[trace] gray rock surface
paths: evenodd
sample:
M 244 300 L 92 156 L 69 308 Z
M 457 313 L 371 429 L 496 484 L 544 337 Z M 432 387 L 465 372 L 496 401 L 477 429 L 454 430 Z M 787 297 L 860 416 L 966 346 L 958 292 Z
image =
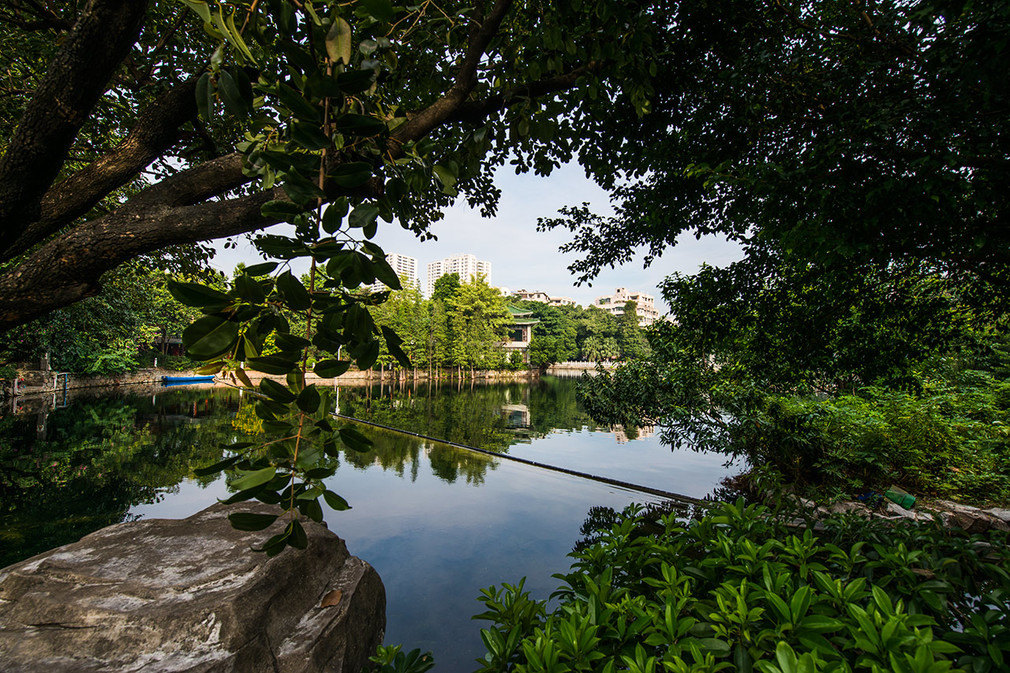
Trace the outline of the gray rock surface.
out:
M 923 508 L 927 510 L 936 512 L 946 527 L 959 528 L 969 533 L 984 533 L 993 529 L 1003 531 L 1010 530 L 1010 525 L 995 513 L 1001 510 L 985 510 L 975 507 L 945 500 L 936 500 L 924 503 Z
M 1005 523 L 1010 524 L 1010 509 L 998 508 L 993 508 L 984 510 L 984 512 L 1000 520 Z
M 381 640 L 385 624 L 385 591 L 377 572 L 365 562 L 349 554 L 343 541 L 320 524 L 304 523 L 310 544 L 306 550 L 288 549 L 273 558 L 249 550 L 282 528 L 280 522 L 265 531 L 250 533 L 233 530 L 225 516 L 232 511 L 277 511 L 262 505 L 228 506 L 216 505 L 185 520 L 144 520 L 110 526 L 80 540 L 0 570 L 0 672 L 9 673 L 82 671 L 113 672 L 358 673 Z

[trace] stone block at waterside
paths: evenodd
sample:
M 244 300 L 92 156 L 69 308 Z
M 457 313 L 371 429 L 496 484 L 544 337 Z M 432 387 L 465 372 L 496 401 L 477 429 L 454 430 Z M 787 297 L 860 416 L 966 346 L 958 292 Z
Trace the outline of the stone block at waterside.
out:
M 344 541 L 318 523 L 303 522 L 310 542 L 306 550 L 288 549 L 272 559 L 250 549 L 281 529 L 281 521 L 257 533 L 233 530 L 226 515 L 234 511 L 278 512 L 274 507 L 247 505 L 216 505 L 183 520 L 142 520 L 109 526 L 72 543 L 0 570 L 0 671 L 7 673 L 117 672 L 358 673 L 381 641 L 385 624 L 385 591 L 374 568 L 348 553 Z

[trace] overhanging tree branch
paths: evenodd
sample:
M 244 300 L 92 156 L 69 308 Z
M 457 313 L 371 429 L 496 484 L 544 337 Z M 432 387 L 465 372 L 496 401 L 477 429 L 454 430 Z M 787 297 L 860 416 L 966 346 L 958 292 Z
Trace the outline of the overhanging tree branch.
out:
M 20 236 L 27 224 L 37 219 L 41 211 L 41 199 L 58 175 L 72 142 L 123 60 L 138 37 L 147 7 L 147 0 L 90 0 L 79 19 L 58 51 L 27 108 L 0 162 L 0 248 L 5 248 Z
M 261 214 L 261 208 L 266 201 L 289 198 L 281 188 L 235 197 L 236 191 L 257 179 L 244 170 L 244 157 L 235 151 L 159 180 L 106 215 L 84 222 L 78 221 L 108 195 L 140 175 L 143 169 L 177 143 L 181 126 L 195 118 L 195 77 L 169 90 L 139 115 L 136 125 L 116 148 L 73 176 L 36 193 L 35 220 L 31 222 L 30 189 L 15 195 L 21 202 L 19 219 L 5 219 L 21 226 L 7 242 L 0 238 L 0 259 L 17 261 L 0 274 L 0 332 L 98 292 L 100 275 L 131 258 L 177 244 L 208 240 L 262 229 L 278 222 Z M 497 0 L 487 15 L 474 23 L 452 84 L 433 104 L 413 115 L 389 137 L 387 161 L 402 156 L 404 144 L 427 137 L 436 128 L 457 122 L 478 123 L 518 102 L 568 89 L 596 66 L 589 64 L 479 100 L 469 100 L 477 83 L 479 67 L 513 4 L 512 0 Z M 327 201 L 342 195 L 379 197 L 384 189 L 381 177 L 375 177 L 353 191 L 328 182 L 323 186 Z M 58 171 L 66 154 L 66 150 L 34 159 L 39 168 L 54 167 Z M 89 10 L 115 4 L 118 0 L 92 0 Z M 16 212 L 0 190 L 0 203 L 7 212 Z M 0 171 L 0 185 L 11 176 Z M 75 113 L 86 117 L 89 112 L 82 107 Z M 106 75 L 106 81 L 116 73 L 114 67 Z
M 448 91 L 432 104 L 412 117 L 391 135 L 394 146 L 426 136 L 432 129 L 449 119 L 452 114 L 467 98 L 477 82 L 477 67 L 492 39 L 499 29 L 502 21 L 512 5 L 512 0 L 497 0 L 489 15 L 470 36 L 467 48 L 460 65 L 455 81 Z
M 271 200 L 285 198 L 283 190 L 276 188 L 251 195 L 187 206 L 154 205 L 145 208 L 123 207 L 104 217 L 84 223 L 40 247 L 22 264 L 0 277 L 0 333 L 55 309 L 95 294 L 100 289 L 99 278 L 106 271 L 134 257 L 172 245 L 232 236 L 276 224 L 278 219 L 264 217 L 260 212 L 263 204 Z
M 561 92 L 572 88 L 580 77 L 597 69 L 599 64 L 591 63 L 560 75 L 535 81 L 483 99 L 463 102 L 456 107 L 447 120 L 453 121 L 478 122 L 519 102 Z
M 28 225 L 21 235 L 0 252 L 0 259 L 12 259 L 90 210 L 104 197 L 137 177 L 142 170 L 172 146 L 178 140 L 180 127 L 196 115 L 195 88 L 197 78 L 194 77 L 166 91 L 145 110 L 127 136 L 116 148 L 73 175 L 53 185 L 42 198 L 40 218 Z

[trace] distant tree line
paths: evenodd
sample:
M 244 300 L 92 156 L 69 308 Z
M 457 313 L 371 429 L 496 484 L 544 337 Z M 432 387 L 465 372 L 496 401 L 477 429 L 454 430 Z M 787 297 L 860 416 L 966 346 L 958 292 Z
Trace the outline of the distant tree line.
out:
M 544 369 L 553 363 L 574 360 L 598 361 L 638 358 L 649 354 L 649 346 L 639 322 L 636 302 L 628 301 L 622 316 L 616 316 L 597 307 L 553 306 L 533 301 L 510 301 L 480 276 L 461 284 L 458 274 L 447 274 L 436 281 L 432 298 L 424 299 L 418 288 L 404 284 L 404 289 L 391 292 L 388 301 L 371 310 L 377 324 L 392 327 L 403 340 L 403 348 L 416 369 L 432 368 L 496 369 L 525 367 L 522 356 L 519 352 L 508 353 L 500 346 L 507 338 L 513 320 L 508 306 L 530 313 L 538 322 L 533 326 L 528 365 Z M 384 351 L 379 363 L 393 363 L 393 358 Z
M 502 345 L 507 337 L 511 318 L 505 298 L 481 276 L 462 284 L 458 274 L 449 274 L 436 280 L 432 298 L 424 299 L 418 287 L 405 283 L 403 289 L 391 292 L 387 301 L 370 309 L 376 324 L 393 328 L 403 341 L 402 347 L 414 368 L 436 370 L 455 368 L 471 370 L 486 369 L 503 369 L 510 365 L 514 367 L 521 365 L 521 359 L 508 359 Z M 384 345 L 378 361 L 381 367 L 390 365 L 395 361 Z
M 650 351 L 644 328 L 640 328 L 636 302 L 630 300 L 625 304 L 622 316 L 617 316 L 592 305 L 585 308 L 578 306 L 555 306 L 533 301 L 520 302 L 521 307 L 532 312 L 533 316 L 540 321 L 533 329 L 533 340 L 530 347 L 530 364 L 544 368 L 556 362 L 573 361 L 628 360 L 647 356 Z
M 461 284 L 458 274 L 449 274 L 437 280 L 432 298 L 425 299 L 418 288 L 405 283 L 403 289 L 391 292 L 387 302 L 369 308 L 376 323 L 392 328 L 403 338 L 403 348 L 415 369 L 493 370 L 548 367 L 553 363 L 574 360 L 628 360 L 650 354 L 644 330 L 639 327 L 636 302 L 627 302 L 623 316 L 616 316 L 597 307 L 553 306 L 533 301 L 510 301 L 481 277 Z M 183 275 L 148 268 L 138 263 L 118 268 L 95 297 L 56 311 L 12 331 L 0 350 L 0 367 L 11 370 L 17 365 L 37 366 L 39 357 L 49 352 L 51 366 L 56 370 L 96 374 L 124 372 L 152 365 L 157 356 L 159 365 L 185 369 L 197 364 L 182 356 L 171 356 L 163 347 L 167 339 L 178 338 L 186 327 L 202 313 L 175 300 L 166 288 L 170 278 L 183 279 Z M 508 306 L 529 312 L 538 323 L 533 326 L 528 363 L 516 352 L 509 353 L 502 348 L 513 322 Z M 383 348 L 377 367 L 392 367 L 396 360 Z M 201 280 L 224 287 L 225 277 L 210 272 Z M 294 325 L 300 318 L 293 314 L 287 317 Z

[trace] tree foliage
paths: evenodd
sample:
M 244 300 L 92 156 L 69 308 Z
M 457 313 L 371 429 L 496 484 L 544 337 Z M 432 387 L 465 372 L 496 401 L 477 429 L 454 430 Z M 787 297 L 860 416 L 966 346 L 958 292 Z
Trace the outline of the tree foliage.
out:
M 371 239 L 380 221 L 396 221 L 425 238 L 428 226 L 459 196 L 492 214 L 498 193 L 490 178 L 496 167 L 513 160 L 518 170 L 546 173 L 572 157 L 582 143 L 578 121 L 598 102 L 620 95 L 645 111 L 655 18 L 650 3 L 607 0 L 518 3 L 508 0 L 395 5 L 385 0 L 285 2 L 281 0 L 94 0 L 57 6 L 18 1 L 3 9 L 0 58 L 9 78 L 3 101 L 5 131 L 0 149 L 0 323 L 3 330 L 95 293 L 104 273 L 131 258 L 177 245 L 252 232 L 282 221 L 335 234 L 342 217 L 312 224 L 300 214 L 320 200 L 350 214 L 343 227 Z M 266 254 L 289 254 L 267 244 Z
M 449 326 L 452 336 L 450 356 L 455 363 L 472 370 L 479 367 L 501 368 L 505 361 L 501 345 L 505 339 L 511 319 L 505 300 L 497 288 L 490 287 L 484 278 L 479 275 L 470 282 L 460 285 L 458 291 L 447 303 Z
M 10 331 L 0 353 L 0 362 L 36 365 L 39 356 L 48 352 L 51 366 L 59 371 L 89 374 L 109 374 L 135 370 L 141 365 L 140 356 L 152 349 L 154 342 L 161 337 L 178 338 L 189 324 L 202 314 L 198 310 L 181 304 L 170 295 L 166 286 L 173 276 L 156 269 L 144 268 L 140 263 L 129 263 L 109 273 L 101 291 L 95 296 L 53 312 Z M 203 273 L 209 283 L 217 281 Z
M 394 329 L 377 326 L 369 310 L 387 295 L 356 291 L 379 281 L 396 291 L 401 284 L 373 239 L 381 221 L 395 221 L 425 237 L 428 225 L 460 195 L 491 214 L 498 198 L 490 176 L 506 160 L 543 174 L 572 157 L 581 140 L 574 124 L 603 94 L 629 96 L 645 111 L 648 63 L 655 23 L 648 2 L 457 2 L 398 6 L 386 1 L 189 0 L 92 0 L 56 15 L 35 3 L 18 3 L 7 10 L 3 39 L 29 42 L 38 55 L 18 65 L 33 90 L 13 100 L 17 124 L 2 148 L 0 167 L 0 329 L 5 330 L 94 293 L 102 275 L 128 259 L 174 245 L 256 231 L 280 221 L 294 225 L 294 235 L 262 235 L 256 245 L 274 261 L 245 268 L 223 290 L 189 282 L 170 285 L 174 297 L 204 313 L 182 335 L 189 354 L 207 362 L 204 373 L 226 373 L 250 388 L 246 368 L 286 377 L 286 384 L 264 379 L 257 411 L 276 440 L 228 446 L 229 457 L 208 469 L 238 469 L 236 501 L 251 498 L 278 504 L 292 517 L 285 530 L 262 547 L 271 554 L 306 542 L 295 512 L 321 520 L 320 497 L 339 510 L 343 501 L 320 482 L 332 473 L 319 462 L 342 444 L 361 450 L 368 444 L 353 428 L 330 425 L 324 393 L 305 381 L 312 346 L 316 374 L 335 377 L 354 361 L 361 369 L 375 364 L 383 344 L 392 357 L 408 362 Z M 309 260 L 308 283 L 302 283 L 287 267 L 296 257 Z M 93 123 L 100 129 L 97 153 L 81 152 Z M 454 326 L 464 332 L 489 329 L 470 317 Z M 461 351 L 450 355 L 474 367 L 480 353 Z M 117 129 L 100 126 L 111 115 L 123 118 Z M 467 297 L 474 306 L 488 303 L 483 296 Z M 20 59 L 20 48 L 4 57 Z
M 1009 154 L 1006 127 L 1010 90 L 1006 78 L 1010 9 L 1003 3 L 968 3 L 957 0 L 888 0 L 871 4 L 810 0 L 763 3 L 689 0 L 671 5 L 656 66 L 666 74 L 650 99 L 650 115 L 640 116 L 623 103 L 600 111 L 589 128 L 587 148 L 596 149 L 586 168 L 598 181 L 615 189 L 616 215 L 602 218 L 577 205 L 541 225 L 569 227 L 577 234 L 567 249 L 584 253 L 573 269 L 588 279 L 604 265 L 628 260 L 644 244 L 654 258 L 683 233 L 718 233 L 742 244 L 754 277 L 781 264 L 812 263 L 823 269 L 861 271 L 866 263 L 880 270 L 926 262 L 932 269 L 958 275 L 1006 278 Z M 615 140 L 610 132 L 618 128 L 638 142 Z

